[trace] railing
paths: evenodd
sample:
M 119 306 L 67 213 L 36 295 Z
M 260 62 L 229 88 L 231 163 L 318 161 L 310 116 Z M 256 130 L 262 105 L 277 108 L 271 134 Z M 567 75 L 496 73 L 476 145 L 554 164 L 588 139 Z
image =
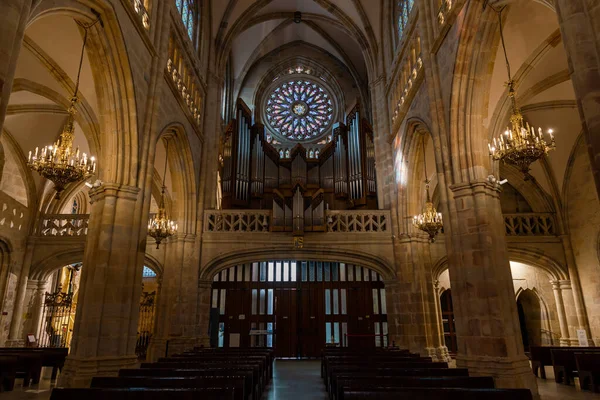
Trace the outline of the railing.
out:
M 36 230 L 36 236 L 51 237 L 61 237 L 68 236 L 72 237 L 79 236 L 83 236 L 87 235 L 88 231 L 89 214 L 50 214 L 42 216 Z
M 505 231 L 507 236 L 552 236 L 556 235 L 555 222 L 554 214 L 550 213 L 520 213 L 518 214 L 504 214 Z
M 453 5 L 453 0 L 442 0 L 438 13 L 438 22 L 440 26 L 442 26 L 446 23 L 447 19 L 447 16 L 452 9 Z
M 184 82 L 184 74 L 176 68 L 176 64 L 170 57 L 167 62 L 167 71 L 173 82 L 177 88 L 177 90 L 183 101 L 187 106 L 190 113 L 195 123 L 199 126 L 201 121 L 200 98 L 200 94 L 197 88 L 198 84 L 194 85 L 196 88 L 191 90 Z
M 142 0 L 132 0 L 133 6 L 135 11 L 138 15 L 141 20 L 143 25 L 145 29 L 149 30 L 150 26 L 150 22 L 149 15 L 146 8 L 143 3 Z
M 245 211 L 225 210 L 210 210 L 205 212 L 204 231 L 207 232 L 269 232 L 269 227 L 271 223 L 271 210 L 249 210 Z
M 387 233 L 391 231 L 391 219 L 389 211 L 366 210 L 364 211 L 334 211 L 326 210 L 327 232 L 346 233 Z

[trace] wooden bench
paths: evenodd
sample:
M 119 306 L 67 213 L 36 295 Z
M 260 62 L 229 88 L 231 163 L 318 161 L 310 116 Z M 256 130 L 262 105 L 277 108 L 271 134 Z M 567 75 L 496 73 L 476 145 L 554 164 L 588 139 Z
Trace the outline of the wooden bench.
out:
M 143 390 L 87 388 L 88 389 L 74 388 L 54 388 L 49 400 L 166 400 L 235 400 L 235 388 L 213 388 L 191 389 L 143 389 Z
M 532 368 L 532 372 L 538 377 L 538 370 L 542 379 L 546 379 L 545 366 L 552 366 L 552 362 L 551 349 L 559 349 L 562 347 L 554 346 L 530 346 L 530 359 Z
M 27 387 L 31 384 L 38 384 L 41 378 L 42 362 L 42 353 L 16 351 L 2 351 L 0 355 L 4 356 L 17 357 L 16 368 L 17 379 L 23 377 L 23 386 Z
M 327 392 L 334 393 L 337 386 L 337 381 L 343 379 L 351 379 L 354 377 L 358 376 L 375 379 L 378 377 L 468 377 L 468 370 L 463 368 L 435 368 L 431 369 L 399 368 L 376 368 L 378 369 L 362 370 L 351 370 L 345 369 L 338 371 L 332 371 L 330 379 L 326 384 Z
M 262 391 L 258 383 L 258 378 L 254 370 L 255 369 L 245 368 L 212 367 L 203 369 L 182 369 L 160 368 L 132 369 L 121 369 L 119 372 L 119 377 L 191 377 L 214 376 L 240 375 L 246 377 L 245 392 L 252 394 L 253 398 L 260 398 Z
M 403 376 L 399 377 L 371 377 L 354 376 L 337 380 L 337 386 L 331 397 L 337 400 L 343 400 L 343 391 L 364 390 L 369 390 L 381 388 L 404 388 L 408 387 L 451 388 L 480 388 L 491 389 L 495 388 L 494 379 L 491 377 L 410 377 Z
M 15 380 L 17 372 L 18 360 L 17 356 L 4 355 L 0 355 L 0 392 L 5 391 L 12 391 L 14 387 Z
M 193 377 L 93 377 L 90 388 L 121 389 L 140 389 L 186 389 L 191 388 L 193 389 L 206 388 L 233 387 L 235 392 L 235 400 L 248 400 L 252 398 L 252 393 L 245 390 L 245 376 L 195 376 Z
M 401 388 L 403 389 L 391 388 L 389 389 L 383 388 L 372 390 L 350 390 L 343 393 L 344 400 L 368 400 L 372 399 L 385 400 L 396 400 L 400 399 L 421 400 L 532 400 L 531 392 L 527 389 L 482 389 L 448 388 Z
M 51 381 L 55 381 L 57 374 L 64 367 L 65 361 L 68 354 L 68 348 L 16 348 L 0 347 L 0 355 L 6 352 L 12 353 L 21 352 L 37 354 L 41 354 L 43 367 L 52 367 Z
M 600 354 L 600 348 L 582 347 L 564 347 L 559 349 L 551 349 L 552 361 L 555 377 L 555 381 L 558 383 L 563 383 L 568 385 L 572 382 L 577 370 L 577 366 L 575 358 L 575 353 L 581 353 Z
M 582 390 L 590 390 L 597 393 L 600 389 L 600 353 L 581 353 L 575 352 L 576 365 L 578 373 L 580 385 Z

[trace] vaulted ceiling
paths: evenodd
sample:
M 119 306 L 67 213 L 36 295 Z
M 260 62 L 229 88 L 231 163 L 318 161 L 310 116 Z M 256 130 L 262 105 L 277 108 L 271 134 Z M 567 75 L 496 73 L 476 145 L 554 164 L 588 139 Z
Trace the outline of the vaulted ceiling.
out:
M 381 0 L 211 0 L 211 25 L 213 38 L 221 52 L 220 61 L 225 62 L 230 55 L 233 78 L 238 82 L 244 79 L 244 75 L 259 58 L 291 43 L 303 42 L 316 47 L 335 58 L 347 66 L 357 83 L 368 82 L 367 75 L 377 51 L 381 28 Z M 296 11 L 302 12 L 302 22 L 294 23 L 293 18 Z

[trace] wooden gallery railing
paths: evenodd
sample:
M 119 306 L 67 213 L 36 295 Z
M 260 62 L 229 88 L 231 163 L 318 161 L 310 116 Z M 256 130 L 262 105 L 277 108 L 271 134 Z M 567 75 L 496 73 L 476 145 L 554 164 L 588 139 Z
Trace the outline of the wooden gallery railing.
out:
M 74 237 L 87 235 L 88 230 L 89 214 L 46 214 L 41 217 L 35 232 L 35 236 L 52 237 Z
M 348 233 L 387 233 L 391 232 L 391 220 L 389 211 L 385 210 L 346 211 L 336 211 L 328 210 L 326 213 L 327 232 Z
M 237 210 L 209 210 L 205 212 L 204 232 L 270 232 L 272 227 L 272 213 L 268 210 L 249 210 L 245 211 Z M 342 211 L 334 211 L 328 210 L 325 214 L 326 232 L 333 233 L 387 233 L 391 232 L 391 225 L 390 214 L 388 210 Z
M 554 236 L 557 234 L 556 230 L 555 217 L 553 213 L 519 213 L 517 214 L 504 214 L 505 231 L 507 236 Z
M 205 210 L 204 228 L 204 232 L 269 232 L 271 219 L 271 211 L 267 210 L 248 210 L 244 211 L 232 210 Z

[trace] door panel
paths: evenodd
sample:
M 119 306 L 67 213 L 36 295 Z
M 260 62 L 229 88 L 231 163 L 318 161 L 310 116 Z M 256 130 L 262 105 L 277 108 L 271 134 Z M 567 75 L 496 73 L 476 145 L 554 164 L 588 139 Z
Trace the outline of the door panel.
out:
M 308 261 L 264 261 L 235 266 L 216 274 L 213 284 L 211 306 L 219 310 L 219 320 L 226 334 L 218 345 L 226 347 L 238 345 L 242 347 L 265 346 L 275 347 L 276 357 L 319 357 L 326 344 L 375 347 L 376 341 L 373 335 L 387 332 L 387 318 L 379 294 L 384 286 L 380 276 L 366 268 L 340 263 Z M 377 345 L 388 342 L 380 339 Z M 348 333 L 348 340 L 343 336 Z

